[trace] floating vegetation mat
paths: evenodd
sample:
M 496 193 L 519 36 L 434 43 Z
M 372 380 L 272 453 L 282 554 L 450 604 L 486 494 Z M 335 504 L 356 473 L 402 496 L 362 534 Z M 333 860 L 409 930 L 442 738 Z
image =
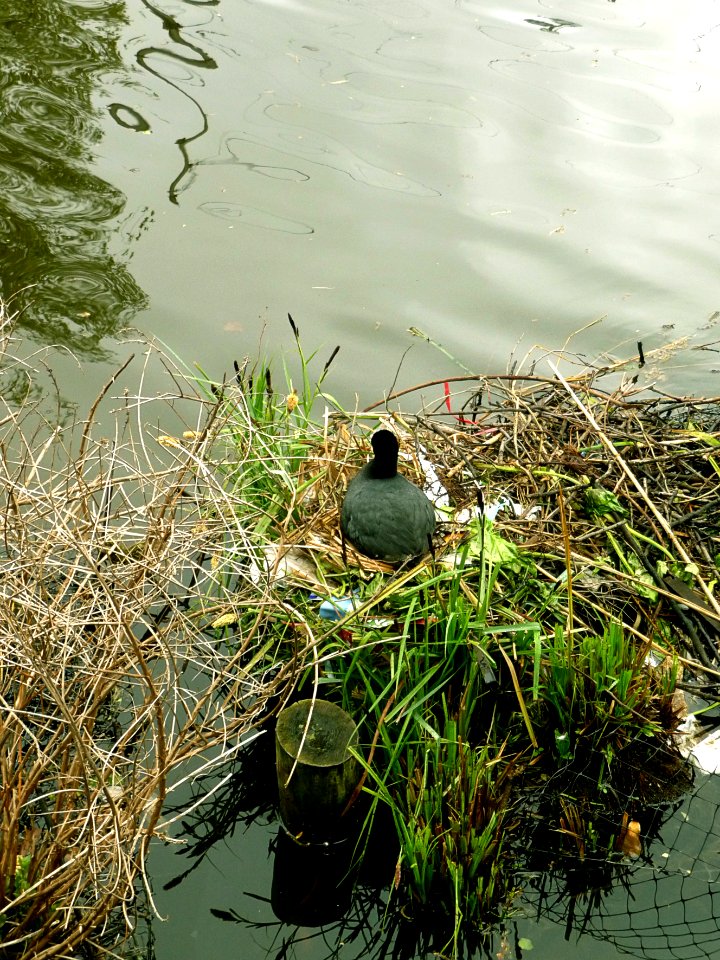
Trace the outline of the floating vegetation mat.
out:
M 464 377 L 428 385 L 351 415 L 323 391 L 329 363 L 315 380 L 296 333 L 299 378 L 278 388 L 268 365 L 246 363 L 218 383 L 142 341 L 80 421 L 51 414 L 40 390 L 47 353 L 17 361 L 5 315 L 0 460 L 2 487 L 0 674 L 0 937 L 9 957 L 66 955 L 84 940 L 106 945 L 132 925 L 132 897 L 146 879 L 146 857 L 151 837 L 182 839 L 183 810 L 168 803 L 188 781 L 226 783 L 225 771 L 291 696 L 328 697 L 352 714 L 360 730 L 362 773 L 355 804 L 362 860 L 383 817 L 393 837 L 387 883 L 397 916 L 431 930 L 434 949 L 456 958 L 516 908 L 525 876 L 543 871 L 527 850 L 606 863 L 642 856 L 647 813 L 684 792 L 692 779 L 679 753 L 676 727 L 687 709 L 682 688 L 711 703 L 718 695 L 717 488 L 720 409 L 716 402 L 643 394 L 615 368 L 571 375 Z M 369 560 L 339 541 L 338 512 L 349 477 L 366 461 L 370 434 L 381 423 L 399 434 L 404 472 L 430 490 L 440 516 L 433 555 L 398 567 Z
M 720 561 L 720 450 L 720 405 L 717 399 L 693 399 L 658 396 L 639 389 L 629 377 L 612 390 L 603 389 L 604 381 L 619 379 L 612 369 L 572 377 L 506 376 L 482 378 L 480 388 L 471 398 L 472 417 L 418 418 L 413 431 L 456 504 L 472 506 L 476 497 L 495 518 L 487 547 L 491 559 L 501 562 L 514 613 L 547 622 L 550 615 L 574 631 L 597 630 L 612 621 L 622 624 L 639 641 L 662 651 L 673 650 L 691 661 L 695 680 L 710 693 L 717 692 L 720 607 L 715 591 Z M 445 542 L 462 541 L 464 530 L 449 523 Z
M 424 395 L 434 387 L 443 399 L 416 416 L 393 410 L 392 398 L 350 418 L 343 412 L 331 412 L 320 437 L 295 435 L 298 478 L 291 515 L 284 516 L 277 543 L 302 546 L 304 553 L 269 551 L 268 556 L 299 579 L 344 568 L 337 513 L 348 480 L 369 454 L 369 436 L 379 425 L 387 425 L 401 436 L 406 462 L 400 468 L 443 506 L 434 551 L 440 564 L 469 541 L 471 558 L 479 555 L 479 514 L 486 517 L 483 547 L 486 561 L 503 568 L 497 595 L 511 598 L 513 620 L 538 618 L 545 626 L 553 620 L 574 630 L 601 629 L 610 621 L 622 623 L 638 640 L 680 654 L 696 672 L 695 680 L 711 694 L 718 689 L 717 639 L 720 632 L 720 604 L 715 593 L 720 556 L 720 400 L 668 397 L 635 385 L 635 377 L 620 378 L 613 366 L 569 376 L 508 375 L 454 378 L 453 383 L 477 381 L 479 387 L 464 395 L 463 410 L 453 414 L 449 382 L 422 385 Z M 254 384 L 255 412 L 262 423 L 273 406 L 284 403 L 262 379 Z M 393 567 L 362 557 L 348 545 L 349 560 L 365 573 L 392 571 Z
M 416 388 L 350 415 L 322 392 L 327 364 L 313 389 L 298 338 L 304 390 L 276 389 L 268 367 L 236 368 L 236 380 L 214 388 L 222 408 L 220 441 L 229 444 L 237 460 L 226 467 L 229 489 L 259 518 L 248 538 L 255 546 L 251 580 L 263 584 L 274 607 L 273 630 L 287 650 L 309 642 L 314 656 L 297 692 L 339 702 L 358 722 L 365 751 L 364 794 L 391 811 L 398 850 L 393 882 L 395 903 L 419 930 L 430 924 L 434 949 L 456 958 L 515 907 L 525 878 L 559 861 L 609 864 L 641 856 L 660 809 L 690 787 L 693 773 L 681 757 L 677 728 L 688 710 L 683 689 L 710 704 L 718 692 L 717 640 L 720 610 L 716 596 L 718 529 L 715 518 L 719 408 L 716 401 L 659 396 L 613 366 L 577 374 L 464 376 Z M 396 567 L 370 560 L 340 542 L 337 517 L 348 480 L 367 459 L 371 434 L 380 425 L 394 430 L 401 439 L 402 470 L 435 499 L 440 519 L 432 556 Z M 240 599 L 214 622 L 231 646 L 247 632 Z M 403 411 L 414 395 L 437 396 L 412 415 Z M 311 419 L 321 402 L 328 404 L 322 422 Z

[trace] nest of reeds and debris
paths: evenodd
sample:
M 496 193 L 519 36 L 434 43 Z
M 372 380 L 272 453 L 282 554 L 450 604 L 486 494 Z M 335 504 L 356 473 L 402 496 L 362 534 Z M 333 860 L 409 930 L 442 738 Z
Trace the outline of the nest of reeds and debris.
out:
M 630 380 L 603 390 L 603 374 L 593 371 L 572 378 L 512 377 L 484 378 L 481 406 L 476 403 L 472 419 L 463 417 L 451 425 L 418 418 L 416 434 L 456 504 L 496 505 L 495 529 L 519 553 L 506 559 L 508 590 L 517 588 L 512 579 L 528 572 L 517 559 L 531 558 L 534 577 L 565 598 L 558 612 L 573 629 L 593 629 L 613 619 L 650 647 L 683 651 L 710 689 L 716 687 L 720 608 L 715 589 L 720 561 L 719 475 L 720 407 L 718 400 L 641 395 Z M 462 528 L 448 524 L 446 539 L 462 538 Z
M 217 453 L 224 442 L 236 459 L 227 463 L 229 489 L 246 504 L 247 540 L 254 544 L 253 581 L 265 585 L 273 630 L 286 644 L 311 643 L 313 695 L 336 696 L 359 717 L 379 781 L 393 783 L 390 801 L 407 827 L 402 863 L 415 865 L 422 859 L 408 838 L 447 835 L 446 784 L 439 792 L 435 822 L 420 818 L 404 783 L 430 790 L 427 756 L 452 745 L 451 724 L 477 724 L 471 742 L 488 782 L 488 805 L 509 830 L 541 808 L 548 830 L 582 853 L 626 850 L 621 825 L 635 822 L 639 811 L 689 787 L 672 737 L 684 705 L 672 696 L 681 662 L 685 684 L 710 701 L 718 695 L 717 645 L 720 609 L 715 596 L 719 529 L 714 515 L 720 404 L 714 399 L 680 399 L 641 389 L 616 368 L 584 370 L 572 376 L 528 374 L 470 377 L 422 385 L 422 411 L 408 415 L 413 390 L 349 415 L 321 393 L 327 365 L 315 387 L 303 399 L 290 386 L 279 392 L 268 367 L 237 369 L 236 380 L 218 386 Z M 398 433 L 404 472 L 437 500 L 439 521 L 432 554 L 393 566 L 365 558 L 340 540 L 339 512 L 348 481 L 370 454 L 370 436 L 381 425 Z M 508 891 L 509 874 L 498 855 L 491 869 L 496 891 Z M 218 621 L 243 634 L 242 610 L 229 607 Z M 527 785 L 541 769 L 552 796 L 532 797 Z M 483 833 L 488 824 L 467 825 L 472 841 L 502 842 Z M 417 902 L 438 904 L 437 890 L 416 889 Z M 456 785 L 449 758 L 438 755 L 437 767 Z M 479 682 L 475 665 L 492 665 L 496 677 Z M 384 760 L 397 765 L 388 775 L 376 744 L 386 736 Z M 414 887 L 409 868 L 400 886 Z
M 363 582 L 365 610 L 381 611 L 389 595 L 423 571 L 473 562 L 495 568 L 486 624 L 538 624 L 544 632 L 601 633 L 608 622 L 621 623 L 643 651 L 681 652 L 697 690 L 711 697 L 718 690 L 717 644 L 720 610 L 714 592 L 718 538 L 715 488 L 719 411 L 715 401 L 638 396 L 630 382 L 604 389 L 604 373 L 590 370 L 573 377 L 506 376 L 475 378 L 464 412 L 451 410 L 450 382 L 424 386 L 439 402 L 411 415 L 399 413 L 391 399 L 352 417 L 337 407 L 317 421 L 323 375 L 302 393 L 275 390 L 269 367 L 237 367 L 235 379 L 212 384 L 143 341 L 135 365 L 125 362 L 81 421 L 50 415 L 42 391 L 44 356 L 16 359 L 10 316 L 2 315 L 0 474 L 3 486 L 0 657 L 2 801 L 0 805 L 0 914 L 3 946 L 18 956 L 51 957 L 104 934 L 118 916 L 131 926 L 130 907 L 153 835 L 172 836 L 182 814 L 162 817 L 167 798 L 191 775 L 226 764 L 307 671 L 318 682 L 328 642 L 340 657 L 336 623 L 317 615 L 320 600 L 351 594 Z M 433 556 L 399 568 L 369 560 L 341 543 L 337 515 L 348 480 L 368 456 L 370 434 L 381 421 L 399 433 L 405 473 L 445 498 Z M 159 377 L 168 389 L 153 391 L 144 382 Z M 474 602 L 473 586 L 460 584 Z
M 381 424 L 393 429 L 401 439 L 401 470 L 445 506 L 435 539 L 435 562 L 454 556 L 479 530 L 468 521 L 484 514 L 486 557 L 503 568 L 497 589 L 505 596 L 515 617 L 560 623 L 574 630 L 598 630 L 611 621 L 622 623 L 642 644 L 663 654 L 673 651 L 695 672 L 696 688 L 713 695 L 719 688 L 720 603 L 715 590 L 720 562 L 720 400 L 642 393 L 631 378 L 619 379 L 614 369 L 588 370 L 574 376 L 503 375 L 482 377 L 462 411 L 452 413 L 448 382 L 424 385 L 425 394 L 434 385 L 443 399 L 414 416 L 392 410 L 390 401 L 370 406 L 351 423 L 341 412 L 329 417 L 322 435 L 309 444 L 299 470 L 299 489 L 293 521 L 282 529 L 282 550 L 270 554 L 301 581 L 321 569 L 332 574 L 344 569 L 346 561 L 365 576 L 397 568 L 362 556 L 339 537 L 339 508 L 349 479 L 370 454 L 369 436 Z
M 410 403 L 411 390 L 355 413 L 328 409 L 322 424 L 310 422 L 311 404 L 297 416 L 295 392 L 278 396 L 267 369 L 229 386 L 224 396 L 229 423 L 239 410 L 266 431 L 263 458 L 273 457 L 278 482 L 265 507 L 273 515 L 258 572 L 270 596 L 286 606 L 287 638 L 313 636 L 315 692 L 327 696 L 351 690 L 368 738 L 371 763 L 381 728 L 388 727 L 388 755 L 403 757 L 390 776 L 397 788 L 390 801 L 407 827 L 400 865 L 430 861 L 407 837 L 444 837 L 453 811 L 442 807 L 449 793 L 442 787 L 433 824 L 417 816 L 415 804 L 403 797 L 403 781 L 432 790 L 426 758 L 448 743 L 447 715 L 466 718 L 470 703 L 486 701 L 474 711 L 481 728 L 475 747 L 488 750 L 490 808 L 502 823 L 536 845 L 537 834 L 523 832 L 534 818 L 582 860 L 591 854 L 613 871 L 609 850 L 633 858 L 627 831 L 647 809 L 687 790 L 692 777 L 680 759 L 674 734 L 686 704 L 673 693 L 677 680 L 707 701 L 718 699 L 720 610 L 716 595 L 720 526 L 716 518 L 720 403 L 717 399 L 677 398 L 639 387 L 615 368 L 587 369 L 573 376 L 509 375 L 456 378 L 455 384 L 471 390 L 453 397 L 450 381 L 424 384 L 422 412 L 409 415 L 396 408 Z M 433 555 L 392 566 L 365 558 L 340 541 L 339 512 L 347 482 L 370 454 L 370 436 L 381 425 L 396 431 L 401 441 L 402 470 L 441 506 Z M 495 686 L 463 686 L 471 676 L 473 657 L 505 674 Z M 441 900 L 437 892 L 414 887 L 409 869 L 401 884 L 427 909 Z M 238 486 L 258 458 L 258 446 L 245 443 L 235 473 Z M 414 728 L 406 753 L 393 739 L 411 716 L 421 716 L 426 729 Z M 491 868 L 498 898 L 512 885 L 500 855 Z M 457 618 L 468 625 L 465 661 L 458 657 Z M 442 687 L 443 657 L 465 665 Z M 437 702 L 399 690 L 427 690 L 432 675 Z M 425 647 L 431 674 L 417 670 L 417 648 Z M 511 802 L 503 792 L 504 775 L 515 781 Z M 456 602 L 457 590 L 467 598 L 468 619 Z M 516 718 L 501 712 L 509 692 Z M 467 877 L 443 904 L 452 915 L 452 899 Z M 558 851 L 542 847 L 548 865 Z M 436 877 L 448 866 L 435 862 Z M 526 730 L 514 723 L 522 712 Z M 531 627 L 537 642 L 526 642 Z

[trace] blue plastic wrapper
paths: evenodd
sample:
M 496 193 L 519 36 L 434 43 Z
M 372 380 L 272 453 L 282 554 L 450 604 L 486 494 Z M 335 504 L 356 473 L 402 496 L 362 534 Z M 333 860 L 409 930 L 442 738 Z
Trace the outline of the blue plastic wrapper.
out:
M 320 606 L 319 611 L 320 617 L 327 620 L 336 621 L 341 619 L 354 611 L 356 604 L 354 597 L 346 597 L 344 598 L 331 598 L 323 600 Z

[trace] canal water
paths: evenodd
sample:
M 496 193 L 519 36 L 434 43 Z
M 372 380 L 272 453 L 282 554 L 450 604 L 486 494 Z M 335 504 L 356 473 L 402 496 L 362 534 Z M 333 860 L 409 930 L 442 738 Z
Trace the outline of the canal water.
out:
M 430 934 L 402 924 L 387 887 L 394 861 L 381 867 L 376 877 L 361 879 L 351 904 L 325 924 L 289 922 L 279 890 L 294 887 L 299 899 L 308 898 L 323 870 L 285 874 L 293 865 L 280 845 L 280 831 L 276 810 L 272 743 L 263 745 L 261 737 L 251 744 L 238 770 L 224 780 L 214 797 L 183 818 L 183 831 L 176 825 L 170 832 L 185 839 L 184 845 L 155 845 L 152 856 L 155 907 L 167 920 L 138 926 L 138 945 L 151 944 L 147 959 L 205 960 L 208 956 L 237 956 L 247 960 L 385 960 L 418 960 L 443 956 L 444 939 L 434 943 Z M 516 896 L 505 924 L 463 956 L 501 960 L 520 958 L 616 960 L 623 956 L 655 960 L 714 960 L 720 956 L 720 777 L 698 773 L 691 789 L 644 811 L 642 827 L 643 850 L 638 857 L 610 860 L 589 854 L 582 859 L 560 840 L 538 830 L 530 849 L 519 851 Z M 196 783 L 196 796 L 205 795 L 211 782 Z M 302 903 L 294 910 L 308 916 Z
M 650 361 L 643 376 L 669 390 L 716 393 L 719 168 L 720 20 L 716 0 L 697 0 L 679 11 L 674 0 L 508 0 L 503 4 L 464 0 L 36 0 L 3 0 L 0 12 L 0 54 L 3 60 L 0 141 L 0 293 L 23 307 L 22 324 L 38 341 L 62 343 L 87 364 L 80 379 L 70 358 L 56 362 L 71 399 L 83 399 L 127 350 L 114 339 L 129 323 L 159 337 L 181 356 L 220 378 L 234 359 L 263 350 L 278 356 L 293 346 L 285 314 L 293 313 L 307 350 L 320 348 L 319 367 L 336 344 L 342 346 L 328 388 L 347 405 L 459 370 L 449 358 L 407 330 L 417 327 L 475 372 L 501 372 L 539 346 L 589 359 L 633 356 L 639 339 Z
M 716 395 L 719 381 L 720 8 L 715 0 L 523 0 L 111 0 L 1 0 L 0 16 L 0 294 L 22 311 L 18 324 L 33 341 L 62 347 L 52 362 L 64 398 L 82 407 L 130 350 L 124 331 L 133 325 L 218 379 L 245 355 L 292 353 L 287 313 L 294 315 L 307 350 L 319 349 L 316 369 L 340 345 L 327 388 L 346 406 L 458 371 L 458 363 L 480 373 L 499 372 L 549 351 L 565 351 L 567 366 L 645 352 L 644 382 L 669 391 Z M 651 856 L 606 898 L 582 928 L 567 924 L 567 891 L 531 899 L 493 954 L 555 956 L 720 957 L 717 929 L 717 785 L 710 777 L 677 810 Z M 215 956 L 320 958 L 373 956 L 367 937 L 380 926 L 381 901 L 351 933 L 291 929 L 276 922 L 269 904 L 277 823 L 268 812 L 226 831 L 181 883 L 163 888 L 191 864 L 171 846 L 154 850 L 154 895 L 168 923 L 152 923 L 156 960 Z M 443 350 L 408 332 L 420 329 Z M 693 861 L 675 866 L 673 849 Z

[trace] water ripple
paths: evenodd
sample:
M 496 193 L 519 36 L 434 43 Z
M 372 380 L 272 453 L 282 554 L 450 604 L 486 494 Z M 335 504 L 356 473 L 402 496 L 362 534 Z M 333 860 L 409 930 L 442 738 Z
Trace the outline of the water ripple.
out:
M 233 224 L 245 224 L 290 234 L 301 234 L 305 235 L 314 233 L 314 229 L 308 224 L 293 221 L 273 214 L 267 211 L 254 208 L 244 204 L 229 202 L 208 202 L 200 204 L 199 209 L 218 219 L 229 221 Z
M 121 192 L 91 172 L 92 153 L 101 135 L 93 99 L 95 76 L 120 63 L 116 43 L 122 15 L 118 4 L 86 0 L 62 4 L 49 17 L 44 5 L 6 1 L 0 18 L 0 234 L 4 241 L 0 294 L 9 297 L 22 290 L 14 305 L 24 307 L 20 321 L 43 339 L 58 339 L 79 352 L 99 357 L 103 352 L 103 337 L 125 324 L 146 300 L 122 262 L 108 251 L 126 200 Z
M 108 107 L 108 111 L 113 120 L 121 127 L 143 133 L 150 131 L 150 124 L 137 110 L 125 104 L 117 103 L 111 103 Z
M 42 87 L 16 84 L 6 85 L 2 91 L 3 101 L 3 124 L 2 139 L 14 141 L 14 145 L 19 145 L 26 151 L 37 151 L 46 156 L 69 157 L 76 153 L 78 143 L 88 140 L 91 135 L 92 123 L 89 117 L 78 112 L 76 104 Z
M 655 142 L 661 137 L 657 127 L 671 125 L 672 116 L 646 91 L 629 88 L 626 84 L 575 73 L 536 62 L 507 60 L 493 62 L 493 69 L 504 77 L 525 85 L 523 96 L 516 98 L 524 110 L 549 123 L 581 129 L 586 134 L 627 143 L 647 144 Z

